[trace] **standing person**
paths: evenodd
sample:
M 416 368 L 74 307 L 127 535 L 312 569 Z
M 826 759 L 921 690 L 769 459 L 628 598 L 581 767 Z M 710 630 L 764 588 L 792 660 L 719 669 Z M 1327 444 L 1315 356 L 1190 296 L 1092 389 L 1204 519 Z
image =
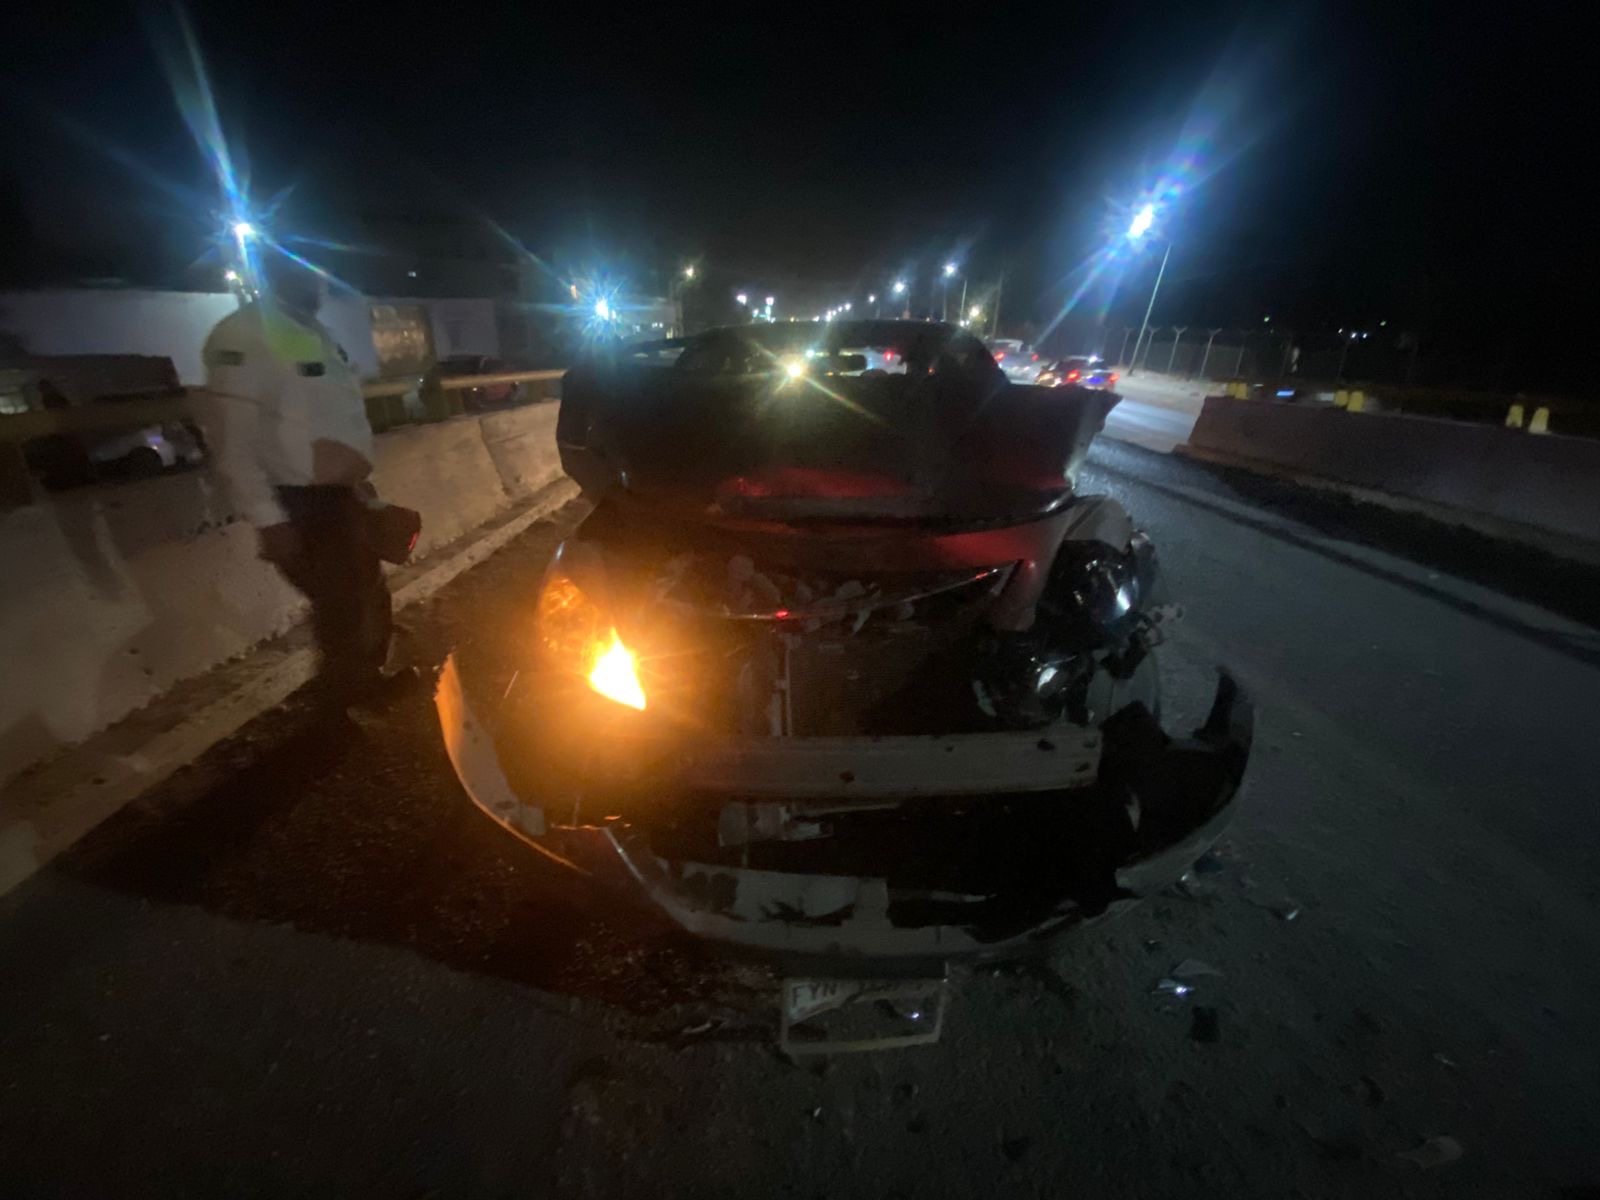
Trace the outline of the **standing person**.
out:
M 263 251 L 260 292 L 212 329 L 204 348 L 208 396 L 203 424 L 237 506 L 257 530 L 260 557 L 270 562 L 310 601 L 313 628 L 320 655 L 319 698 L 338 707 L 380 699 L 403 677 L 382 674 L 392 635 L 392 609 L 372 531 L 372 434 L 359 381 L 344 352 L 316 316 L 326 297 L 321 275 L 277 252 Z

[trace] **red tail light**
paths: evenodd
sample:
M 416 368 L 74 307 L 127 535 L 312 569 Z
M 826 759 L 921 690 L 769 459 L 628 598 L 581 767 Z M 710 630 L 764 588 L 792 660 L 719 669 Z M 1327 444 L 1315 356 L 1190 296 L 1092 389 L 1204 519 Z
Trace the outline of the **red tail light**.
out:
M 1109 383 L 1115 383 L 1119 377 L 1117 373 L 1113 372 L 1109 374 Z
M 1039 355 L 1035 352 L 1031 357 L 1031 361 L 1035 361 L 1035 362 L 1039 360 Z
M 995 361 L 998 362 L 1003 361 L 1005 355 L 1005 351 L 996 351 L 994 354 Z
M 1081 372 L 1077 370 L 1070 370 L 1065 377 L 1067 382 L 1074 382 L 1081 378 Z

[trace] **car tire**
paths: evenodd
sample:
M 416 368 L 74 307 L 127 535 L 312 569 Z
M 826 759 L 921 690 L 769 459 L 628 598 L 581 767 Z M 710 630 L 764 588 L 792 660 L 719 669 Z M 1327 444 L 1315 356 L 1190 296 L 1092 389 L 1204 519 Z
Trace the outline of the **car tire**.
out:
M 123 461 L 128 478 L 149 478 L 162 474 L 165 464 L 159 452 L 148 446 L 136 448 L 127 455 Z

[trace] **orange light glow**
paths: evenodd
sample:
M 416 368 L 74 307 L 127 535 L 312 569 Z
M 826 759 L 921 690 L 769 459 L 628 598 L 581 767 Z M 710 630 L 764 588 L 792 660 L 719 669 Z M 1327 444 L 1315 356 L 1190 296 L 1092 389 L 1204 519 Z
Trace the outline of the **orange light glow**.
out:
M 624 646 L 615 630 L 611 630 L 610 644 L 602 649 L 587 677 L 590 687 L 606 698 L 640 711 L 646 708 L 646 699 L 638 678 L 632 653 Z

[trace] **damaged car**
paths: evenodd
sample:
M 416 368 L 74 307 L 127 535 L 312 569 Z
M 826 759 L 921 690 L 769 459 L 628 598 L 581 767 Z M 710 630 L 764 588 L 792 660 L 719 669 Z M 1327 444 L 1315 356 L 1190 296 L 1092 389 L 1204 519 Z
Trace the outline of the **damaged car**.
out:
M 483 811 L 550 859 L 631 888 L 688 932 L 854 978 L 891 962 L 932 974 L 950 960 L 1015 955 L 1171 883 L 1219 836 L 1244 771 L 1252 732 L 1250 706 L 1231 677 L 1220 675 L 1208 719 L 1187 736 L 1163 731 L 1155 650 L 1177 609 L 1165 600 L 1154 548 L 1114 499 L 1075 493 L 1077 470 L 1117 396 L 1098 390 L 1041 388 L 1010 381 L 981 342 L 951 325 L 888 321 L 757 324 L 659 342 L 575 368 L 565 377 L 557 434 L 562 464 L 594 505 L 531 595 L 525 682 L 506 698 L 478 694 L 452 658 L 437 697 L 447 747 L 462 784 Z M 810 982 L 809 1004 L 827 1006 L 838 993 Z

